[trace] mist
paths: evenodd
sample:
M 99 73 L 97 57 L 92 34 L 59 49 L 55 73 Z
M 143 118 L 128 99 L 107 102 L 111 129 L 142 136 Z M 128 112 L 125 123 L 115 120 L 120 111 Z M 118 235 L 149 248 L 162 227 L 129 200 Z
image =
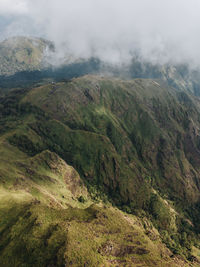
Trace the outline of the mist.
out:
M 169 63 L 177 64 L 182 63 L 186 63 L 191 66 L 195 67 L 200 65 L 200 55 L 199 51 L 200 43 L 200 18 L 199 14 L 200 6 L 200 1 L 196 0 L 87 0 L 1 0 L 0 5 L 0 33 L 1 39 L 19 35 L 25 35 L 43 37 L 55 43 L 58 58 L 69 55 L 75 58 L 99 57 L 101 60 L 112 63 L 126 63 L 130 61 L 133 55 L 137 54 L 140 58 L 149 62 L 162 64 Z

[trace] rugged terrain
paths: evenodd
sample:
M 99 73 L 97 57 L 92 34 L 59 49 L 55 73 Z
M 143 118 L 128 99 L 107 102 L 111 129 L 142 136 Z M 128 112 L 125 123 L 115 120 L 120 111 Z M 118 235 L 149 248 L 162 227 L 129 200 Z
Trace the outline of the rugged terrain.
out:
M 99 61 L 93 59 L 87 62 L 68 66 L 57 73 L 49 80 L 42 76 L 38 79 L 24 83 L 20 80 L 18 88 L 13 88 L 18 82 L 11 86 L 13 77 L 6 78 L 7 85 L 1 88 L 0 107 L 0 225 L 0 258 L 1 266 L 136 266 L 200 266 L 200 250 L 199 237 L 200 215 L 199 209 L 200 203 L 200 103 L 198 95 L 198 86 L 194 87 L 181 82 L 180 68 L 170 69 L 164 73 L 158 65 L 159 75 L 150 74 L 152 66 L 145 70 L 135 65 L 131 74 L 124 75 L 125 79 L 95 75 L 82 75 L 86 72 L 98 72 Z M 143 78 L 128 79 L 129 75 L 135 77 L 139 76 Z M 169 72 L 173 81 L 169 81 Z

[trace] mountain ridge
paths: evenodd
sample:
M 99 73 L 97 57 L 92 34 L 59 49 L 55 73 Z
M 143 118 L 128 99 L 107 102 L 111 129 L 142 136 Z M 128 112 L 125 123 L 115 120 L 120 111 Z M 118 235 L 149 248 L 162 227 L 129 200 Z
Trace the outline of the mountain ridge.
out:
M 148 77 L 150 69 L 143 72 L 138 66 L 138 78 L 134 79 L 115 77 L 114 71 L 109 77 L 98 71 L 102 64 L 94 59 L 87 62 L 68 66 L 68 73 L 64 70 L 57 80 L 49 74 L 50 79 L 39 78 L 30 85 L 20 80 L 17 88 L 12 88 L 12 76 L 6 78 L 10 85 L 6 89 L 1 89 L 0 106 L 0 212 L 2 219 L 0 223 L 0 259 L 4 266 L 153 266 L 200 266 L 199 235 L 200 215 L 199 211 L 200 199 L 199 157 L 200 153 L 200 106 L 198 94 L 193 91 L 193 87 L 187 88 L 187 82 L 180 85 L 179 69 L 173 76 L 175 87 L 159 72 L 152 70 L 157 73 L 153 79 Z
M 0 74 L 2 85 L 6 84 L 6 81 L 9 82 L 9 87 L 11 87 L 15 84 L 15 80 L 19 80 L 16 86 L 32 80 L 37 83 L 43 79 L 50 79 L 57 80 L 68 79 L 89 74 L 96 74 L 108 77 L 118 77 L 121 79 L 134 79 L 138 78 L 159 80 L 174 88 L 192 93 L 193 94 L 199 96 L 200 92 L 200 71 L 198 67 L 193 69 L 186 63 L 177 64 L 168 63 L 162 64 L 145 61 L 138 55 L 134 55 L 129 63 L 114 64 L 100 60 L 101 58 L 94 57 L 82 58 L 78 58 L 74 55 L 64 53 L 59 62 L 57 53 L 58 53 L 57 49 L 53 43 L 42 38 L 30 37 L 13 37 L 5 40 L 0 43 L 0 53 L 1 57 Z

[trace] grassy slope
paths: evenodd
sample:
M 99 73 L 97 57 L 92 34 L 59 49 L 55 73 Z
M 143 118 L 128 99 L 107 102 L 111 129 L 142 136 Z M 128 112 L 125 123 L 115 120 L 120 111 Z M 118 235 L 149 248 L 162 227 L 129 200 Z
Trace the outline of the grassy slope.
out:
M 54 118 L 61 121 L 74 130 L 83 130 L 91 133 L 91 132 L 108 137 L 113 145 L 117 153 L 130 168 L 133 165 L 135 173 L 139 167 L 144 167 L 152 178 L 163 190 L 170 187 L 170 194 L 174 193 L 174 197 L 181 196 L 181 200 L 192 201 L 197 201 L 199 198 L 197 177 L 199 169 L 198 150 L 198 144 L 199 110 L 193 105 L 192 101 L 186 93 L 173 93 L 151 80 L 135 80 L 131 82 L 122 82 L 118 80 L 111 81 L 94 77 L 86 77 L 80 78 L 68 83 L 42 86 L 33 90 L 24 98 L 24 102 L 28 101 L 48 112 Z M 143 168 L 142 172 L 146 172 Z
M 163 266 L 168 266 L 172 263 L 176 266 L 187 266 L 186 261 L 171 257 L 172 253 L 161 243 L 159 235 L 148 220 L 144 221 L 123 213 L 109 205 L 96 204 L 92 206 L 86 190 L 77 176 L 76 171 L 71 180 L 69 178 L 72 168 L 54 153 L 45 150 L 33 157 L 28 156 L 7 142 L 8 134 L 1 136 L 1 159 L 0 216 L 0 256 L 1 266 L 64 266 L 65 264 L 75 266 L 116 266 L 120 264 L 126 264 L 126 266 L 159 266 L 162 261 Z M 77 200 L 80 194 L 88 200 L 84 203 Z
M 162 244 L 156 230 L 150 228 L 151 234 L 150 238 L 146 235 L 147 227 L 143 228 L 141 222 L 135 216 L 125 215 L 112 207 L 104 207 L 97 205 L 84 209 L 71 208 L 65 209 L 59 209 L 50 207 L 36 201 L 30 201 L 23 193 L 20 197 L 16 192 L 8 195 L 4 194 L 4 201 L 1 197 L 1 214 L 3 215 L 0 226 L 1 234 L 1 239 L 0 244 L 1 250 L 0 254 L 1 266 L 65 266 L 65 264 L 73 266 L 118 266 L 122 264 L 129 266 L 163 266 L 188 266 L 185 261 L 172 256 L 171 252 Z
M 100 266 L 104 264 L 111 266 L 126 264 L 132 266 L 169 266 L 187 266 L 186 262 L 170 257 L 170 253 L 160 241 L 160 237 L 173 252 L 191 257 L 190 246 L 196 244 L 193 227 L 184 218 L 182 202 L 187 205 L 190 200 L 195 204 L 198 199 L 198 157 L 194 158 L 198 150 L 198 140 L 193 121 L 198 125 L 198 106 L 191 103 L 191 99 L 186 95 L 173 95 L 169 89 L 161 88 L 157 82 L 149 80 L 138 80 L 126 82 L 115 80 L 108 80 L 92 76 L 86 76 L 66 83 L 50 84 L 33 89 L 21 99 L 25 92 L 11 92 L 9 96 L 1 99 L 0 143 L 1 159 L 0 171 L 1 177 L 2 215 L 1 226 L 0 257 L 5 266 L 47 266 L 54 264 L 61 266 L 66 262 L 75 266 Z M 121 206 L 124 210 L 137 214 L 141 219 L 124 214 L 116 209 L 95 204 L 90 206 L 93 201 L 97 201 L 100 198 Z M 62 160 L 63 159 L 75 168 L 87 186 L 93 199 L 91 200 L 76 171 Z M 190 137 L 188 147 L 183 144 L 189 135 Z M 160 236 L 153 227 L 150 219 L 160 232 Z M 12 255 L 12 262 L 8 262 L 8 255 Z M 191 154 L 194 162 L 188 161 Z M 186 244 L 187 239 L 191 239 L 191 243 Z M 174 210 L 175 203 L 177 211 Z M 32 106 L 26 102 L 31 102 Z
M 93 76 L 86 76 L 81 78 L 74 79 L 70 82 L 43 86 L 31 90 L 22 102 L 30 102 L 48 112 L 50 116 L 69 126 L 74 132 L 76 143 L 73 149 L 78 145 L 77 150 L 80 156 L 77 161 L 72 159 L 71 164 L 75 166 L 85 180 L 91 184 L 91 175 L 85 175 L 84 169 L 90 169 L 93 173 L 92 177 L 102 185 L 117 204 L 127 206 L 134 212 L 138 209 L 150 210 L 156 225 L 160 230 L 170 232 L 171 241 L 166 241 L 170 247 L 174 247 L 173 227 L 169 227 L 166 219 L 169 215 L 168 205 L 163 205 L 152 193 L 151 186 L 163 197 L 167 199 L 167 203 L 173 203 L 181 214 L 181 218 L 177 219 L 179 246 L 173 249 L 180 252 L 180 246 L 182 242 L 182 224 L 185 224 L 182 217 L 190 213 L 188 218 L 192 219 L 198 229 L 199 219 L 198 211 L 193 213 L 194 207 L 199 200 L 199 182 L 198 178 L 199 168 L 199 106 L 198 99 L 193 98 L 183 92 L 178 92 L 165 87 L 157 81 L 137 79 L 132 81 L 121 81 L 117 79 L 106 79 Z M 97 156 L 96 146 L 105 147 L 100 141 L 94 146 L 90 146 L 88 138 L 83 150 L 82 141 L 76 137 L 80 130 L 87 134 L 94 133 L 108 137 L 115 150 L 116 171 L 118 175 L 114 175 L 114 183 L 112 173 L 95 172 L 95 167 L 101 162 L 93 157 L 90 165 L 81 165 L 85 160 L 89 145 Z M 189 225 L 185 227 L 188 236 L 191 227 Z M 43 135 L 44 130 L 40 127 L 38 134 Z M 106 170 L 111 168 L 112 164 L 108 162 Z M 74 151 L 70 151 L 69 155 L 74 155 Z M 109 185 L 105 180 L 112 181 Z M 108 151 L 115 151 L 110 147 Z M 58 136 L 53 140 L 57 142 Z

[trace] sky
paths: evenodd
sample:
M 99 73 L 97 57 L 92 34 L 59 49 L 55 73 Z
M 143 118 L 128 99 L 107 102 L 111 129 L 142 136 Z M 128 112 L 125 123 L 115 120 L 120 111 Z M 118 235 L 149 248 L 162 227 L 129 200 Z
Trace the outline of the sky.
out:
M 11 36 L 24 35 L 43 37 L 55 42 L 59 54 L 69 53 L 79 57 L 84 57 L 97 56 L 106 61 L 113 62 L 128 62 L 135 53 L 145 60 L 155 63 L 187 63 L 193 66 L 200 65 L 200 0 L 0 0 L 0 40 Z

